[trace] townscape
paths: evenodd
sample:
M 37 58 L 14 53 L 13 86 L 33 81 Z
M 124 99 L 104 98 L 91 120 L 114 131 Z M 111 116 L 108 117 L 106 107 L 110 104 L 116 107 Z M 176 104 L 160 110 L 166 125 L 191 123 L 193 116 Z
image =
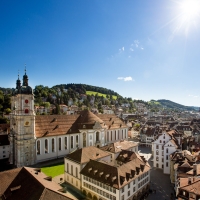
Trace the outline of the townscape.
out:
M 153 112 L 143 103 L 134 102 L 135 113 L 127 113 L 128 103 L 115 106 L 105 105 L 105 110 L 101 113 L 96 109 L 80 106 L 75 106 L 72 102 L 67 105 L 59 104 L 61 113 L 54 114 L 45 109 L 40 113 L 38 106 L 34 104 L 34 92 L 28 81 L 28 76 L 25 69 L 22 82 L 18 77 L 16 87 L 12 92 L 10 113 L 3 115 L 9 122 L 0 124 L 0 157 L 1 163 L 0 182 L 0 199 L 50 199 L 110 199 L 117 200 L 160 199 L 163 193 L 154 186 L 164 174 L 167 183 L 163 191 L 167 190 L 166 199 L 199 199 L 200 177 L 200 114 L 198 110 L 188 111 L 181 110 L 177 112 L 161 108 Z M 50 169 L 49 175 L 42 171 L 43 166 L 57 165 L 59 161 L 63 166 L 63 171 L 54 177 L 53 173 Z M 160 176 L 156 176 L 155 170 L 159 170 Z M 69 109 L 64 111 L 65 107 Z

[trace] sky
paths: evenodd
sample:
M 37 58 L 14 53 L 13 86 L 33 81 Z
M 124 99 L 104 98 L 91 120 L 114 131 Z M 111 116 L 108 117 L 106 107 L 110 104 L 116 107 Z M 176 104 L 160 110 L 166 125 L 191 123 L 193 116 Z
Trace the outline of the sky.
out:
M 130 97 L 147 101 L 151 100 L 166 99 L 188 106 L 200 106 L 200 95 L 198 87 L 200 83 L 200 0 L 141 0 L 137 1 L 131 0 L 38 0 L 32 1 L 18 0 L 0 0 L 0 87 L 15 88 L 19 69 L 20 79 L 24 76 L 25 64 L 29 78 L 29 85 L 33 87 L 40 85 L 51 87 L 58 84 L 79 83 L 108 88 L 118 93 L 124 97 Z

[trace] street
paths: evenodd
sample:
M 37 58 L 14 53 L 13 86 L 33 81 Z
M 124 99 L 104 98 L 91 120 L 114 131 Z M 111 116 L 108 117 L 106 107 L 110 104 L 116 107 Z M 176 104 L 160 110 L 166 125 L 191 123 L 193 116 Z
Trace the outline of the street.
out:
M 140 155 L 144 156 L 148 161 L 152 168 L 151 170 L 150 181 L 151 179 L 150 185 L 150 189 L 151 189 L 156 192 L 151 193 L 147 198 L 147 200 L 158 200 L 156 199 L 163 200 L 169 200 L 173 199 L 174 200 L 176 198 L 171 198 L 171 193 L 173 193 L 173 189 L 172 185 L 170 181 L 170 176 L 167 174 L 163 174 L 163 170 L 162 169 L 154 168 L 153 166 L 153 162 L 151 161 L 152 157 L 151 151 L 151 147 L 149 147 L 139 146 L 138 150 Z

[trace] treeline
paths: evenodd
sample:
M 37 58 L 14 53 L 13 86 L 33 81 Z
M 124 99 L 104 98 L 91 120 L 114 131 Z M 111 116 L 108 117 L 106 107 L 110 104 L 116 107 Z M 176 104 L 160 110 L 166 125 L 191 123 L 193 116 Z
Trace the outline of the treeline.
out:
M 5 89 L 7 90 L 0 90 L 0 124 L 8 123 L 8 119 L 3 117 L 3 113 L 8 114 L 11 112 L 11 97 L 12 89 L 10 94 L 10 92 L 6 92 L 9 90 Z
M 53 86 L 56 87 L 67 89 L 71 88 L 72 89 L 80 93 L 85 94 L 87 90 L 88 91 L 92 91 L 105 94 L 111 95 L 120 96 L 120 95 L 112 90 L 106 88 L 95 86 L 84 84 L 77 84 L 72 83 L 68 84 L 64 84 Z

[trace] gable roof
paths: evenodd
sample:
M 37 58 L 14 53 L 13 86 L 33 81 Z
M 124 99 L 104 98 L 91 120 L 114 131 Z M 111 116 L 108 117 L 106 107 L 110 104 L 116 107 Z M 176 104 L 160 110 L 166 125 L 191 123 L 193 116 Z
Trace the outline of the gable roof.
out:
M 112 129 L 127 128 L 126 124 L 119 118 L 117 116 L 108 114 L 94 115 L 91 111 L 85 110 L 80 113 L 80 115 L 39 115 L 35 116 L 35 134 L 36 138 L 45 137 L 49 136 L 62 135 L 74 133 L 79 133 L 81 128 L 82 129 L 93 129 L 95 125 L 97 125 L 102 128 Z
M 72 153 L 68 154 L 65 158 L 76 162 L 81 164 L 86 163 L 90 161 L 90 159 L 94 159 L 94 160 L 105 157 L 110 155 L 110 154 L 98 148 L 93 146 L 89 146 L 89 147 L 82 148 Z
M 55 199 L 68 200 L 72 199 L 66 196 L 68 194 L 61 193 L 62 187 L 53 182 L 46 179 L 47 177 L 38 169 L 31 168 L 25 167 L 21 167 L 23 168 L 17 168 L 17 169 L 0 172 L 0 182 L 5 184 L 0 184 L 0 197 L 4 196 L 5 199 L 10 200 L 14 199 L 17 200 L 25 199 L 28 200 L 34 200 L 41 199 L 46 200 L 50 196 L 52 197 L 48 199 Z
M 105 146 L 99 148 L 102 149 L 100 150 L 107 151 L 113 153 L 121 152 L 123 150 L 127 150 L 133 147 L 139 146 L 138 145 L 138 143 L 131 141 L 122 140 L 120 141 L 116 141 L 118 142 L 111 143 Z
M 80 173 L 93 179 L 108 185 L 114 188 L 119 189 L 125 185 L 132 181 L 142 174 L 150 170 L 150 166 L 149 166 L 148 162 L 144 162 L 142 158 L 137 154 L 133 152 L 127 155 L 128 157 L 129 162 L 125 162 L 125 163 L 119 166 L 115 166 L 110 163 L 108 163 L 101 161 L 99 162 L 91 159 L 81 171 Z M 127 153 L 126 151 L 120 153 L 123 153 L 121 154 Z

